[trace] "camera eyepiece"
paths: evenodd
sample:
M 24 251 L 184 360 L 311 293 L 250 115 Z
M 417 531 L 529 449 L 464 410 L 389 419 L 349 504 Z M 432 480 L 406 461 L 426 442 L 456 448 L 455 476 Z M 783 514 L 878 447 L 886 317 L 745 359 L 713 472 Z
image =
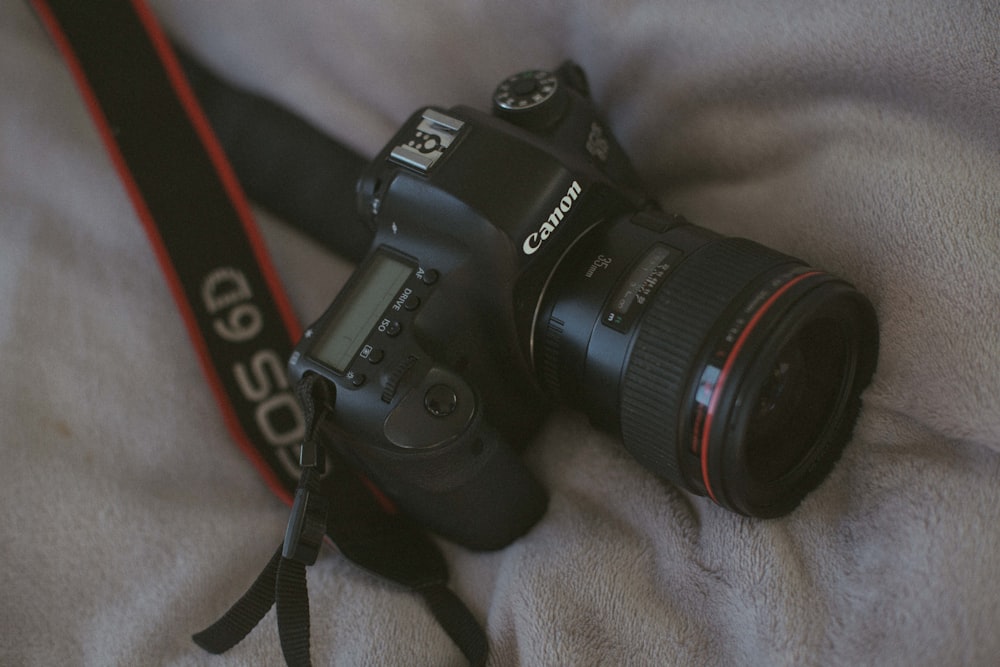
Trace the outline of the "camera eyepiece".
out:
M 874 370 L 878 336 L 875 315 L 868 300 L 847 283 L 788 256 L 748 240 L 721 237 L 692 225 L 655 225 L 624 219 L 581 239 L 557 267 L 542 300 L 535 341 L 536 363 L 544 384 L 564 400 L 582 407 L 600 426 L 619 431 L 630 454 L 655 473 L 742 515 L 773 517 L 788 513 L 824 478 L 848 440 L 859 406 L 859 396 Z

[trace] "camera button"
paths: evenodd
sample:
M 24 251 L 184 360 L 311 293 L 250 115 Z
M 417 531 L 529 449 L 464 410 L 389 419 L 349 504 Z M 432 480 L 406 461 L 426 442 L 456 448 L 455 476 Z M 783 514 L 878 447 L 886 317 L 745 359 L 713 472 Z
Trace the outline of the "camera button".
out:
M 423 284 L 430 286 L 437 282 L 440 276 L 439 272 L 434 269 L 429 269 L 424 271 L 421 277 Z
M 472 438 L 460 447 L 473 447 L 474 433 L 469 431 L 478 407 L 475 394 L 462 378 L 440 367 L 432 367 L 420 378 L 413 378 L 413 384 L 406 387 L 406 391 L 383 421 L 383 433 L 388 444 L 405 449 L 425 449 L 456 442 L 465 432 Z
M 373 348 L 369 353 L 366 358 L 369 363 L 373 364 L 377 364 L 381 362 L 384 358 L 384 350 L 377 348 Z
M 404 302 L 404 309 L 407 311 L 415 311 L 421 304 L 420 298 L 412 295 Z
M 366 381 L 366 377 L 363 373 L 359 373 L 352 371 L 347 373 L 347 377 L 353 387 L 357 388 L 363 386 Z
M 397 321 L 390 321 L 385 323 L 384 329 L 383 331 L 387 336 L 394 337 L 400 334 L 402 329 L 401 324 Z
M 427 390 L 424 397 L 424 405 L 426 409 L 432 416 L 441 418 L 450 416 L 456 409 L 458 405 L 458 398 L 454 389 L 446 384 L 436 384 Z

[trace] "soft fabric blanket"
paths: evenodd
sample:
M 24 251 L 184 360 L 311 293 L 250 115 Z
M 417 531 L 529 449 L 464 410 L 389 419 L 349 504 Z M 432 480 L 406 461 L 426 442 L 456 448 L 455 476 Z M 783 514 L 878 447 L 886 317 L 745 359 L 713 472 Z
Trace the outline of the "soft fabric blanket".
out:
M 412 111 L 424 104 L 487 106 L 495 82 L 515 71 L 576 60 L 588 70 L 596 99 L 661 204 L 724 234 L 746 236 L 844 276 L 873 298 L 883 338 L 879 365 L 851 443 L 827 481 L 786 519 L 744 519 L 654 477 L 576 411 L 554 413 L 525 455 L 552 495 L 547 515 L 529 534 L 500 552 L 474 553 L 444 542 L 454 586 L 489 633 L 492 665 L 987 665 L 1000 663 L 1000 79 L 1000 15 L 995 2 L 771 0 L 756 3 L 653 1 L 227 2 L 155 1 L 152 8 L 175 38 L 228 78 L 276 99 L 366 155 L 373 155 Z M 273 611 L 246 641 L 221 658 L 207 655 L 189 640 L 246 590 L 283 533 L 287 512 L 229 438 L 149 245 L 63 62 L 24 3 L 0 5 L 0 539 L 0 665 L 186 665 L 281 664 Z M 328 548 L 309 572 L 314 660 L 321 665 L 459 665 L 463 658 L 417 598 L 358 570 Z M 315 319 L 344 282 L 352 267 L 264 213 L 258 213 L 270 250 L 302 321 Z M 354 213 L 331 211 L 331 224 Z

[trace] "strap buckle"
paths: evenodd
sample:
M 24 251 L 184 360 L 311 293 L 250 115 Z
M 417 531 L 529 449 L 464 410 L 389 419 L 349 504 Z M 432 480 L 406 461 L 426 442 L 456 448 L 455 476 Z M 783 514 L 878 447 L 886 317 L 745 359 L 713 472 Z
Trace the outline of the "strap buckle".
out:
M 308 484 L 302 484 L 297 489 L 290 517 L 286 529 L 282 550 L 282 557 L 300 562 L 306 565 L 312 565 L 316 562 L 325 535 L 327 524 L 328 502 L 327 498 L 310 490 Z M 313 471 L 305 468 L 303 478 L 310 476 Z

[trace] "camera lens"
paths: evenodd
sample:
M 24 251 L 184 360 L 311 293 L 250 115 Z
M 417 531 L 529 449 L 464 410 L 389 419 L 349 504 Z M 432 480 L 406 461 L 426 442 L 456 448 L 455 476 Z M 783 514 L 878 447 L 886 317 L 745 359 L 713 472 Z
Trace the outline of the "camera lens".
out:
M 749 240 L 721 237 L 707 230 L 644 213 L 598 226 L 579 239 L 557 265 L 540 300 L 532 342 L 533 361 L 544 385 L 566 402 L 583 408 L 597 425 L 620 434 L 629 453 L 655 473 L 741 514 L 760 517 L 783 516 L 825 478 L 848 440 L 877 357 L 877 322 L 870 302 L 845 281 Z
M 849 364 L 845 354 L 844 340 L 835 321 L 817 320 L 809 324 L 781 349 L 776 360 L 765 376 L 764 383 L 750 403 L 750 418 L 745 432 L 747 468 L 753 479 L 766 483 L 783 478 L 807 453 L 805 447 L 816 440 L 821 426 L 829 421 L 831 411 L 837 406 L 838 388 L 844 383 Z

